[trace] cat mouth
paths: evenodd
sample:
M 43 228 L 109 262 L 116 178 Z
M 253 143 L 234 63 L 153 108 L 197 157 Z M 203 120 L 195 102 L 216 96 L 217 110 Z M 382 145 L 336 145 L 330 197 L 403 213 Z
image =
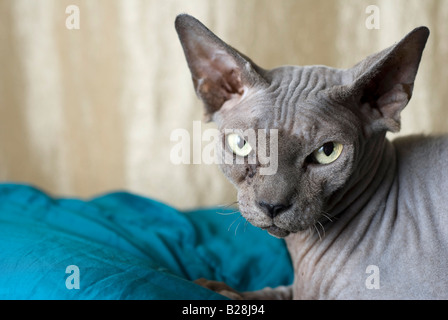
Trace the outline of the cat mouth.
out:
M 254 226 L 266 231 L 271 235 L 278 238 L 283 238 L 291 234 L 303 231 L 308 229 L 315 224 L 315 219 L 310 219 L 309 215 L 301 218 L 294 217 L 298 214 L 293 212 L 292 218 L 291 215 L 285 217 L 281 215 L 277 217 L 268 219 L 265 214 L 258 211 L 250 211 L 246 212 L 243 208 L 240 207 L 240 211 L 249 223 L 250 223 Z
M 290 233 L 291 232 L 287 230 L 279 227 L 275 225 L 272 225 L 272 226 L 260 228 L 264 230 L 265 230 L 271 235 L 278 238 L 283 238 L 289 235 Z
M 259 226 L 262 230 L 266 230 L 269 234 L 278 238 L 283 238 L 287 236 L 292 233 L 295 233 L 303 231 L 310 228 L 310 226 L 314 226 L 314 222 L 309 225 L 305 223 L 302 223 L 301 225 L 294 227 L 290 227 L 286 228 L 278 226 L 276 223 L 272 223 L 271 225 L 267 226 Z

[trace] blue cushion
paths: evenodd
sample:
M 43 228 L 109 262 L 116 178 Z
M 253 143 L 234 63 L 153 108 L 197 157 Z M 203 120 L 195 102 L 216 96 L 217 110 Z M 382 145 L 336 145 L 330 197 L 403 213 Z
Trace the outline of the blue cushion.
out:
M 232 209 L 212 208 L 190 211 L 180 211 L 154 200 L 123 192 L 110 193 L 90 200 L 54 198 L 34 187 L 16 184 L 0 184 L 0 299 L 225 299 L 220 295 L 197 285 L 191 281 L 201 277 L 225 282 L 238 290 L 244 291 L 291 284 L 293 272 L 290 259 L 283 240 L 273 238 L 265 232 L 250 225 L 237 213 L 233 213 Z

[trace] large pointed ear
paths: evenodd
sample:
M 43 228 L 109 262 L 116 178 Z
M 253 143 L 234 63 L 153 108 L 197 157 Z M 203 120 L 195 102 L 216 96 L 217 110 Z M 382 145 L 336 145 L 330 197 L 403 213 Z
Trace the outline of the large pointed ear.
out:
M 428 27 L 420 27 L 415 29 L 407 35 L 398 43 L 391 47 L 371 56 L 354 66 L 351 70 L 353 82 L 349 86 L 347 94 L 355 98 L 361 109 L 363 116 L 366 117 L 372 131 L 388 130 L 394 132 L 399 131 L 401 123 L 400 118 L 400 114 L 411 98 L 415 79 L 421 58 L 429 33 Z
M 212 115 L 222 107 L 225 102 L 233 100 L 237 101 L 244 95 L 245 91 L 252 87 L 258 82 L 263 82 L 262 77 L 256 72 L 257 67 L 247 58 L 221 40 L 216 36 L 200 22 L 187 14 L 183 14 L 176 17 L 175 26 L 186 57 L 187 62 L 191 72 L 194 86 L 197 94 L 203 102 L 205 106 L 205 115 L 209 121 Z

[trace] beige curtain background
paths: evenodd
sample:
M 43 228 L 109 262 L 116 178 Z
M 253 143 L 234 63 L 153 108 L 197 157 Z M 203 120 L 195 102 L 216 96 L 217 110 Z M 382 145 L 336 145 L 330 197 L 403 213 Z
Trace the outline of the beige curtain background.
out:
M 173 165 L 170 160 L 170 151 L 174 144 L 169 138 L 173 129 L 184 128 L 192 133 L 193 121 L 202 119 L 202 106 L 194 94 L 189 72 L 173 26 L 177 13 L 187 12 L 195 16 L 226 41 L 248 55 L 261 66 L 268 68 L 284 64 L 323 64 L 341 68 L 350 67 L 367 55 L 393 44 L 415 27 L 425 25 L 431 29 L 431 34 L 416 82 L 413 99 L 403 114 L 403 131 L 399 134 L 448 132 L 448 1 L 436 0 L 330 0 L 42 0 L 0 0 L 0 182 L 12 181 L 30 183 L 59 196 L 88 197 L 119 189 L 155 198 L 180 208 L 225 204 L 235 201 L 235 192 L 219 171 L 216 165 Z M 80 16 L 80 29 L 69 30 L 66 26 L 68 5 L 78 5 Z M 365 11 L 369 5 L 376 5 L 380 11 L 380 29 L 368 29 L 365 24 L 370 14 Z M 213 124 L 203 124 L 201 129 L 214 128 Z

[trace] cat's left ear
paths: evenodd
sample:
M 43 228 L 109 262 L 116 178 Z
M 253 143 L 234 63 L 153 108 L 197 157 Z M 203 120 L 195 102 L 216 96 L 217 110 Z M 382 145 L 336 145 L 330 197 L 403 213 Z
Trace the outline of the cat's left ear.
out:
M 257 71 L 256 69 L 261 70 L 246 57 L 228 45 L 214 34 L 199 21 L 193 17 L 186 14 L 182 14 L 177 17 L 175 23 L 176 30 L 179 36 L 192 76 L 193 83 L 197 94 L 204 104 L 206 117 L 209 121 L 213 114 L 221 108 L 227 101 L 238 102 L 240 98 L 244 96 L 246 90 L 265 81 Z
M 371 130 L 376 131 L 386 130 L 396 132 L 400 130 L 401 121 L 400 114 L 411 98 L 415 79 L 421 58 L 429 33 L 429 29 L 425 27 L 420 27 L 413 30 L 395 45 L 369 57 L 354 66 L 351 70 L 353 82 L 349 86 L 348 94 L 356 99 L 362 113 L 370 125 Z

